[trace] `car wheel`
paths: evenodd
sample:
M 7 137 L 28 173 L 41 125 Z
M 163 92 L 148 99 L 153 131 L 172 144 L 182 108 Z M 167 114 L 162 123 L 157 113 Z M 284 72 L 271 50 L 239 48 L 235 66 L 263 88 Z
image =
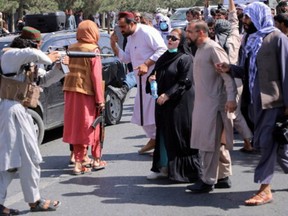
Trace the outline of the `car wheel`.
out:
M 121 101 L 116 95 L 114 92 L 107 88 L 105 93 L 106 95 L 105 114 L 105 122 L 109 125 L 113 125 L 118 124 L 122 116 L 123 106 L 122 102 Z
M 45 129 L 44 130 L 44 125 L 43 121 L 41 117 L 36 111 L 29 109 L 28 108 L 28 113 L 31 114 L 32 118 L 33 118 L 34 126 L 36 133 L 38 137 L 38 144 L 40 145 L 42 142 L 44 137 L 44 133 Z

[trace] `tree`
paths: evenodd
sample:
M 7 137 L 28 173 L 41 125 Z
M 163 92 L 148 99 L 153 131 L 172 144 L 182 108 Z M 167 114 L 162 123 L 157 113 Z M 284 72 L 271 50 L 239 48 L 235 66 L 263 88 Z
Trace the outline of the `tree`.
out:
M 22 3 L 23 1 L 23 6 L 27 7 L 26 8 L 27 13 L 34 14 L 34 13 L 38 13 L 53 12 L 58 10 L 58 4 L 57 2 L 52 0 L 48 1 L 38 0 L 21 0 Z
M 13 1 L 9 0 L 11 1 L 7 0 L 0 0 L 0 4 L 1 12 L 7 13 L 11 12 L 11 10 L 18 8 L 19 4 L 19 1 L 15 0 L 14 1 L 12 0 Z

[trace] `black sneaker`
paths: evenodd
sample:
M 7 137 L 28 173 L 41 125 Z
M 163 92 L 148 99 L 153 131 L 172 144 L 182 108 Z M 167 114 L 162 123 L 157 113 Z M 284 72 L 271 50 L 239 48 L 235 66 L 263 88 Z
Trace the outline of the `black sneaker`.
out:
M 208 193 L 213 190 L 213 185 L 211 185 L 204 183 L 201 179 L 199 180 L 194 184 L 193 185 L 189 185 L 188 184 L 187 189 L 195 193 Z
M 128 86 L 124 84 L 121 88 L 114 87 L 110 85 L 106 88 L 108 88 L 116 94 L 116 95 L 121 101 L 124 100 L 129 90 Z
M 218 180 L 216 184 L 213 186 L 216 188 L 231 188 L 232 184 L 230 179 L 228 178 L 230 177 L 224 177 L 226 178 L 218 179 Z

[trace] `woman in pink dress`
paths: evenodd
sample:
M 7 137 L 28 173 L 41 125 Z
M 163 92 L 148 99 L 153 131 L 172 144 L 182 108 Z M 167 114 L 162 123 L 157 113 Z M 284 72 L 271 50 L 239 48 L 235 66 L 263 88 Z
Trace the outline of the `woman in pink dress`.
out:
M 84 158 L 87 153 L 87 146 L 91 146 L 91 150 L 94 161 L 92 165 L 92 169 L 96 169 L 105 166 L 105 162 L 101 160 L 100 131 L 99 125 L 94 129 L 91 125 L 100 112 L 104 107 L 104 94 L 102 86 L 102 66 L 100 57 L 98 56 L 92 58 L 71 58 L 69 65 L 70 72 L 66 75 L 63 89 L 64 91 L 65 106 L 64 111 L 64 128 L 63 141 L 73 145 L 73 152 L 75 156 L 75 167 L 73 171 L 73 175 L 83 174 L 91 171 L 91 169 L 84 166 L 83 162 Z M 69 46 L 69 51 L 79 51 L 100 53 L 98 42 L 100 36 L 98 28 L 96 24 L 88 19 L 79 24 L 77 31 L 77 38 L 78 42 Z

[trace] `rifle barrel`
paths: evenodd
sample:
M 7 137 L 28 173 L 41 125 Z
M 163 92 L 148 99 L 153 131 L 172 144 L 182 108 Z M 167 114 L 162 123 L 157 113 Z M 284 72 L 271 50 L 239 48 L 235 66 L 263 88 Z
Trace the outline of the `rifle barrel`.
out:
M 98 54 L 93 52 L 89 52 L 75 51 L 66 51 L 68 57 L 69 56 L 71 58 L 93 58 L 97 56 L 110 57 L 116 56 L 113 54 Z

